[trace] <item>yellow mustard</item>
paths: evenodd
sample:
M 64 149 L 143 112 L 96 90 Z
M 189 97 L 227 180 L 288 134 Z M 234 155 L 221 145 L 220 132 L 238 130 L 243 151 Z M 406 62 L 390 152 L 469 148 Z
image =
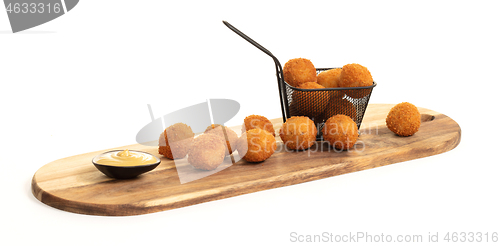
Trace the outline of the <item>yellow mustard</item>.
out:
M 130 151 L 128 149 L 121 151 L 117 151 L 105 153 L 96 159 L 95 163 L 104 165 L 117 166 L 138 166 L 142 165 L 153 164 L 157 162 L 157 159 L 153 156 L 149 154 L 140 152 Z

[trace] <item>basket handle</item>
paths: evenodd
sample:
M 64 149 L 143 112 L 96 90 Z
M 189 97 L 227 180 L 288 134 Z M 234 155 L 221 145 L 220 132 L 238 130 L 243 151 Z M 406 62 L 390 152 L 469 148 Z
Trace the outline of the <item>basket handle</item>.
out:
M 283 72 L 282 67 L 279 61 L 271 52 L 239 30 L 230 24 L 226 21 L 222 21 L 227 27 L 247 41 L 268 55 L 274 60 L 276 70 L 276 74 L 278 82 L 278 86 L 280 95 L 280 99 L 282 112 L 283 122 L 286 122 L 287 117 L 285 116 L 289 115 L 289 111 L 288 104 L 284 102 L 286 102 L 285 95 L 283 92 L 285 91 L 285 87 L 283 77 Z
M 226 21 L 223 21 L 224 24 L 230 29 L 246 40 L 250 43 L 252 44 L 268 55 L 273 58 L 273 60 L 277 61 L 277 59 L 271 52 L 255 41 L 242 32 L 230 24 Z M 279 61 L 278 62 L 279 64 Z

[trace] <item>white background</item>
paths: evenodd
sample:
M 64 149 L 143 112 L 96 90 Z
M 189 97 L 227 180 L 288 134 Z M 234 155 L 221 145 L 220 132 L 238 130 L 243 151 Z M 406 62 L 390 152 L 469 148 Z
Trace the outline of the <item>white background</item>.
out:
M 0 132 L 1 242 L 21 244 L 64 245 L 178 245 L 215 243 L 219 245 L 275 245 L 292 244 L 290 233 L 306 234 L 366 232 L 373 235 L 422 234 L 426 241 L 428 234 L 438 232 L 441 240 L 446 232 L 500 232 L 499 171 L 497 138 L 500 49 L 498 4 L 494 1 L 420 1 L 413 3 L 398 1 L 278 1 L 255 1 L 245 4 L 235 1 L 107 1 L 82 1 L 67 14 L 51 22 L 17 34 L 12 34 L 6 12 L 0 12 L 0 103 L 1 111 Z M 273 60 L 225 27 L 221 20 L 228 21 L 271 51 L 284 64 L 289 58 L 306 57 L 318 67 L 333 67 L 355 62 L 367 67 L 377 82 L 370 103 L 397 103 L 405 101 L 446 114 L 460 124 L 462 131 L 461 143 L 457 148 L 444 154 L 320 180 L 152 214 L 127 217 L 99 217 L 64 212 L 42 204 L 31 195 L 30 186 L 32 175 L 46 163 L 65 157 L 135 143 L 135 133 L 151 120 L 146 105 L 151 104 L 156 117 L 213 98 L 229 98 L 240 102 L 241 110 L 227 125 L 240 125 L 245 116 L 255 113 L 276 119 L 281 116 Z

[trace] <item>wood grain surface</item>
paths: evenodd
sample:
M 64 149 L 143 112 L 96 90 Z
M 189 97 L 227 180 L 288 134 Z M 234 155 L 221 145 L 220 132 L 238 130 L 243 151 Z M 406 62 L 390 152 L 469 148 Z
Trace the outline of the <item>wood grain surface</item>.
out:
M 325 178 L 438 154 L 451 150 L 459 144 L 461 136 L 461 129 L 455 121 L 443 114 L 419 107 L 423 122 L 420 129 L 413 137 L 398 137 L 385 126 L 385 117 L 393 105 L 385 104 L 369 104 L 360 131 L 360 136 L 353 150 L 340 152 L 331 148 L 326 143 L 318 142 L 307 151 L 291 151 L 286 149 L 279 138 L 277 151 L 266 161 L 259 163 L 248 163 L 242 160 L 212 175 L 190 182 L 181 184 L 173 161 L 157 155 L 157 147 L 137 144 L 119 147 L 114 149 L 131 149 L 149 152 L 161 158 L 162 162 L 155 170 L 130 180 L 117 180 L 109 178 L 96 169 L 91 161 L 94 156 L 107 150 L 98 151 L 60 159 L 44 165 L 34 175 L 32 181 L 32 191 L 34 196 L 43 203 L 62 210 L 77 213 L 93 215 L 116 216 L 136 215 L 162 211 L 284 186 Z M 272 120 L 276 131 L 280 129 L 282 123 L 281 118 Z M 231 127 L 240 135 L 241 127 Z

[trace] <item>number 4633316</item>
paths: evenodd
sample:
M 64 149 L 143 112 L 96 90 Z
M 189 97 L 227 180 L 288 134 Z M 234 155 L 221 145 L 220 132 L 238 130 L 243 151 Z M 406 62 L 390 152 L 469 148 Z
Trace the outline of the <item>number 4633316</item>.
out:
M 498 242 L 498 233 L 496 232 L 491 233 L 485 232 L 487 233 L 477 232 L 447 232 L 444 238 L 444 241 L 451 242 Z
M 60 13 L 62 10 L 63 12 L 62 7 L 60 3 L 52 3 L 54 4 L 49 3 L 45 4 L 46 3 L 9 3 L 6 7 L 6 9 L 7 13 L 12 14 L 10 13 L 19 14 L 31 14 L 56 13 Z

